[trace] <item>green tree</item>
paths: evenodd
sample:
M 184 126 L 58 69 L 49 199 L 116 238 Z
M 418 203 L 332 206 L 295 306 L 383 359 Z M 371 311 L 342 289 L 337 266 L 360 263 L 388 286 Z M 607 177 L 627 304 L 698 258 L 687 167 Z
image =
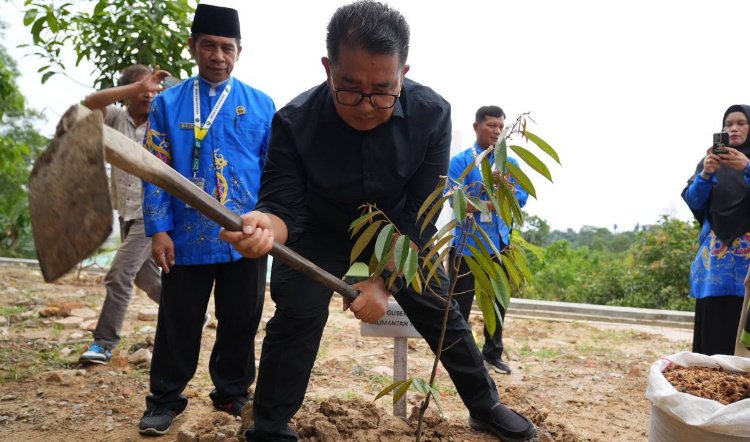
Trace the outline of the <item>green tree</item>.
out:
M 39 114 L 26 108 L 25 100 L 15 81 L 19 74 L 15 63 L 4 47 L 0 46 L 0 255 L 6 256 L 31 258 L 35 255 L 31 234 L 26 185 L 33 160 L 48 140 L 36 131 L 33 124 L 40 119 Z
M 47 62 L 40 70 L 43 84 L 53 75 L 66 73 L 67 67 L 63 60 L 66 51 L 74 50 L 76 67 L 84 60 L 91 62 L 97 77 L 94 86 L 99 89 L 113 86 L 115 78 L 122 69 L 132 64 L 139 63 L 151 66 L 158 65 L 179 77 L 190 76 L 194 65 L 187 52 L 186 43 L 195 6 L 193 1 L 187 0 L 158 1 L 144 0 L 102 0 L 87 2 L 88 9 L 80 2 L 60 2 L 52 0 L 25 0 L 24 26 L 30 27 L 33 43 L 34 54 Z
M 629 251 L 632 257 L 632 272 L 627 282 L 629 289 L 623 299 L 617 301 L 619 305 L 680 310 L 694 310 L 694 301 L 689 297 L 690 287 L 690 265 L 695 258 L 698 248 L 699 225 L 692 221 L 686 222 L 664 215 L 658 224 L 639 233 L 637 241 Z
M 520 296 L 525 298 L 661 309 L 692 310 L 695 304 L 689 297 L 689 270 L 697 249 L 698 227 L 692 222 L 684 222 L 664 215 L 657 225 L 640 227 L 638 232 L 624 232 L 613 235 L 602 234 L 601 229 L 590 227 L 585 229 L 586 236 L 582 239 L 575 235 L 570 235 L 571 240 L 559 240 L 542 250 L 541 260 L 532 255 L 529 261 L 533 276 L 530 283 L 522 289 Z M 586 246 L 575 246 L 574 242 L 591 244 L 593 248 Z M 610 241 L 604 241 L 609 235 Z
M 524 239 L 530 243 L 539 246 L 547 246 L 551 244 L 550 227 L 546 220 L 534 215 L 529 215 L 524 212 L 524 224 L 516 229 L 522 233 Z

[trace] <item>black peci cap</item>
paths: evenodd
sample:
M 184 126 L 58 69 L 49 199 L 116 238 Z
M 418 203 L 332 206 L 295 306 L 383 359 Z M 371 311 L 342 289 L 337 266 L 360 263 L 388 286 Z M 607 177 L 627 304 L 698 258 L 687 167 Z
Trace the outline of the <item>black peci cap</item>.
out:
M 204 4 L 198 4 L 195 13 L 191 29 L 192 34 L 206 34 L 224 37 L 228 37 L 241 39 L 239 18 L 237 10 L 230 8 Z

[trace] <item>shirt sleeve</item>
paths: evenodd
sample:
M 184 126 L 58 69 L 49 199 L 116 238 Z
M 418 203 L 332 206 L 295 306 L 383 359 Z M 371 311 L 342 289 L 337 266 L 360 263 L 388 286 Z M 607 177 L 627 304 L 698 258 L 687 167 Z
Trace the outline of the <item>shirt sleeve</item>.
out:
M 423 232 L 419 234 L 426 215 L 417 220 L 417 214 L 421 205 L 440 183 L 440 177 L 445 174 L 449 164 L 452 130 L 450 115 L 450 108 L 447 104 L 442 116 L 437 124 L 437 128 L 430 139 L 426 154 L 421 164 L 406 186 L 406 202 L 403 210 L 393 222 L 402 234 L 408 235 L 413 242 L 422 248 L 437 230 L 435 224 L 437 217 L 433 218 Z
M 691 184 L 687 187 L 684 198 L 689 208 L 695 210 L 705 209 L 707 206 L 709 197 L 713 186 L 717 180 L 714 174 L 706 181 L 699 172 Z
M 296 222 L 296 215 L 304 204 L 306 175 L 297 151 L 290 122 L 284 118 L 277 112 L 273 117 L 265 164 L 261 178 L 258 204 L 256 210 L 278 216 L 286 225 L 288 232 L 293 232 Z
M 143 212 L 146 235 L 150 237 L 159 232 L 168 232 L 175 228 L 172 213 L 172 203 L 169 194 L 154 184 L 143 181 Z M 172 149 L 169 141 L 167 128 L 164 119 L 163 111 L 161 109 L 162 101 L 157 98 L 153 103 L 149 115 L 149 120 L 144 141 L 148 150 L 171 167 L 172 163 Z

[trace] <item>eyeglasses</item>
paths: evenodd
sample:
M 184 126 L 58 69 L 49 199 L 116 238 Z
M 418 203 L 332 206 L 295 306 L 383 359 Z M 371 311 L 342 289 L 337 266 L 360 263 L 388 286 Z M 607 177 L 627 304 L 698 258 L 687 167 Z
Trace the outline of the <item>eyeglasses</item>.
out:
M 356 106 L 360 104 L 364 98 L 367 98 L 372 107 L 378 109 L 388 109 L 393 107 L 400 96 L 400 91 L 398 94 L 384 93 L 370 93 L 368 94 L 357 91 L 341 89 L 332 86 L 336 100 L 339 104 L 347 106 Z

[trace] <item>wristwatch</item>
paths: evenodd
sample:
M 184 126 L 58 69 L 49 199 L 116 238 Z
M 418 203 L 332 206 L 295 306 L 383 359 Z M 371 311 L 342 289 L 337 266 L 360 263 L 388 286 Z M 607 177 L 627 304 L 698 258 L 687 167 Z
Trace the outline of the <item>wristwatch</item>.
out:
M 393 274 L 394 273 L 386 269 L 382 270 L 381 275 L 385 283 L 387 290 L 392 294 L 396 294 L 401 291 L 404 287 L 404 280 L 403 276 L 399 274 L 394 280 L 394 281 L 391 285 L 387 284 Z

